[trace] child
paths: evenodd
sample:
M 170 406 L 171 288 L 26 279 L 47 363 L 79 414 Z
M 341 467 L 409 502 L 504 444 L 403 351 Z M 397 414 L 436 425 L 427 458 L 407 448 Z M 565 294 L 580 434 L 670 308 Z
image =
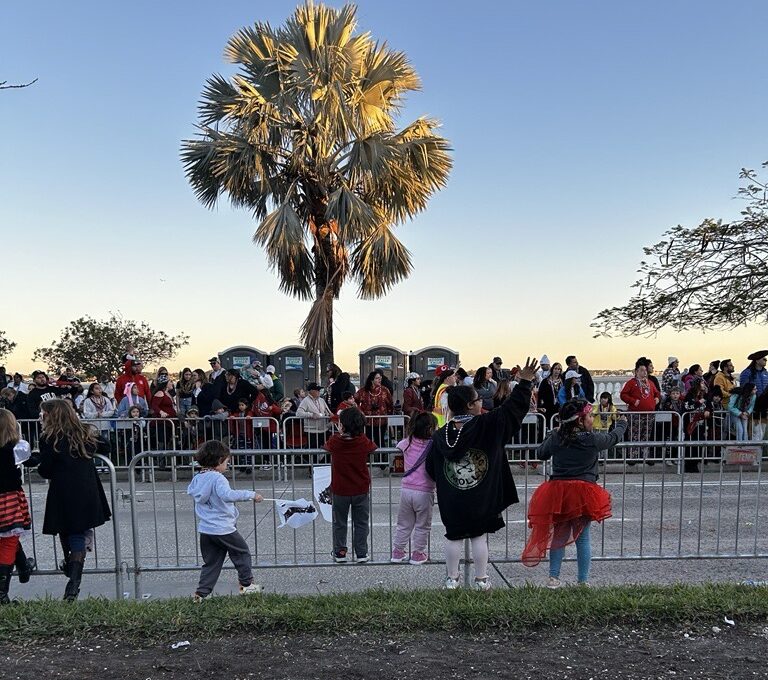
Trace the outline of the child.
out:
M 475 571 L 474 590 L 487 591 L 491 586 L 487 572 L 489 554 L 488 535 L 505 527 L 503 515 L 505 509 L 519 500 L 504 446 L 519 432 L 523 420 L 529 411 L 532 384 L 538 364 L 536 360 L 530 361 L 518 373 L 519 383 L 501 405 L 487 413 L 482 413 L 482 400 L 473 387 L 455 386 L 448 389 L 447 404 L 450 415 L 447 423 L 434 434 L 426 462 L 427 473 L 435 480 L 438 505 L 442 522 L 445 527 L 446 589 L 459 589 L 459 563 L 464 547 L 464 539 L 470 539 Z
M 250 408 L 249 399 L 245 397 L 238 399 L 237 410 L 228 417 L 233 420 L 230 424 L 230 432 L 233 436 L 235 444 L 234 448 L 241 449 L 247 449 L 252 447 L 252 441 L 253 420 L 252 422 L 253 413 Z
M 679 386 L 673 386 L 670 390 L 668 395 L 662 404 L 662 410 L 676 413 L 678 416 L 682 416 L 686 409 L 681 390 Z
M 408 437 L 397 443 L 397 448 L 403 452 L 405 464 L 405 471 L 401 487 L 401 495 L 397 521 L 397 529 L 393 543 L 391 562 L 396 563 L 409 562 L 413 565 L 421 565 L 428 561 L 427 547 L 431 529 L 435 483 L 426 473 L 425 463 L 431 444 L 432 435 L 437 427 L 437 421 L 434 414 L 422 411 L 409 420 L 407 432 Z M 412 537 L 412 549 L 410 560 L 406 551 L 407 543 Z
M 134 404 L 128 408 L 126 412 L 127 418 L 120 419 L 116 421 L 116 425 L 118 444 L 118 450 L 125 450 L 132 456 L 136 455 L 144 450 L 143 442 L 146 425 L 146 421 L 142 418 L 140 405 Z
M 200 418 L 199 408 L 194 404 L 187 411 L 183 420 L 182 439 L 183 445 L 185 449 L 196 449 L 204 439 L 204 431 L 203 422 Z
M 262 496 L 251 490 L 232 490 L 223 473 L 227 471 L 230 449 L 220 441 L 213 440 L 204 443 L 196 453 L 195 459 L 203 469 L 194 477 L 186 492 L 194 498 L 200 536 L 200 548 L 204 563 L 201 572 L 199 583 L 194 596 L 195 602 L 200 602 L 211 594 L 220 574 L 225 557 L 228 555 L 238 572 L 240 595 L 246 595 L 261 592 L 261 587 L 253 582 L 253 577 L 250 552 L 247 544 L 236 528 L 236 521 L 239 514 L 234 502 L 250 500 L 257 503 L 263 500 Z
M 736 437 L 736 441 L 746 441 L 748 438 L 748 429 L 749 421 L 754 410 L 757 392 L 757 386 L 751 383 L 746 384 L 732 391 L 728 404 L 728 410 L 731 416 L 731 421 L 735 423 Z
M 0 605 L 10 604 L 9 590 L 12 573 L 15 565 L 18 573 L 19 581 L 24 584 L 29 581 L 31 571 L 35 568 L 35 561 L 27 558 L 20 543 L 20 538 L 31 530 L 31 519 L 27 501 L 22 484 L 22 476 L 16 460 L 15 450 L 22 452 L 29 458 L 29 444 L 19 438 L 17 421 L 13 414 L 5 409 L 0 409 Z
M 599 403 L 593 406 L 594 425 L 593 430 L 601 432 L 607 432 L 613 429 L 617 418 L 617 410 L 612 400 L 612 395 L 608 392 L 603 392 L 600 396 Z
M 335 434 L 325 443 L 324 448 L 331 453 L 331 479 L 333 526 L 333 556 L 335 563 L 347 562 L 347 526 L 349 513 L 351 508 L 353 527 L 353 541 L 357 563 L 369 562 L 368 550 L 369 490 L 371 481 L 368 465 L 368 456 L 378 447 L 364 434 L 365 418 L 362 412 L 356 408 L 348 408 L 343 410 L 339 418 L 339 434 Z
M 342 400 L 337 407 L 336 416 L 339 416 L 343 410 L 352 407 L 356 407 L 356 403 L 354 397 L 354 393 L 351 391 L 344 391 L 342 394 Z
M 628 424 L 625 416 L 618 418 L 614 431 L 607 433 L 594 432 L 593 406 L 585 400 L 578 399 L 567 402 L 559 409 L 560 426 L 549 435 L 539 449 L 539 458 L 546 460 L 552 458 L 552 473 L 549 479 L 537 488 L 530 501 L 528 516 L 531 533 L 522 555 L 523 565 L 531 567 L 536 566 L 550 549 L 550 562 L 548 588 L 561 588 L 560 569 L 566 545 L 575 541 L 577 550 L 578 580 L 580 584 L 588 584 L 591 559 L 590 526 L 591 521 L 601 521 L 611 516 L 611 498 L 609 493 L 597 483 L 599 452 L 614 447 L 623 437 Z

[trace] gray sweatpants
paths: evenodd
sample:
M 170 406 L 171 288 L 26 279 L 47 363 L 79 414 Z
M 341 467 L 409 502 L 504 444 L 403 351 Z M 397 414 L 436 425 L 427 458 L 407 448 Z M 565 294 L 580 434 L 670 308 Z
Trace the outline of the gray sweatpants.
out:
M 332 503 L 333 535 L 333 545 L 334 551 L 347 547 L 347 525 L 350 508 L 352 516 L 353 528 L 353 540 L 355 555 L 359 557 L 368 555 L 368 547 L 369 493 L 353 496 L 344 496 L 333 494 Z
M 210 595 L 217 581 L 227 554 L 237 570 L 239 582 L 242 586 L 250 585 L 253 581 L 250 551 L 247 544 L 240 533 L 236 531 L 230 534 L 220 535 L 200 534 L 200 543 L 201 553 L 204 563 L 202 567 L 198 586 L 196 592 L 202 595 Z

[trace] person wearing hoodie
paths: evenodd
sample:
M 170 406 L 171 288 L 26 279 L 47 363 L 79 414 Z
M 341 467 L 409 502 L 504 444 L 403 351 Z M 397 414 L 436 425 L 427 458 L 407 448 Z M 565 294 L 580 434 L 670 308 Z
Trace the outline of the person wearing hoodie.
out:
M 487 590 L 491 587 L 487 576 L 488 550 L 486 535 L 505 527 L 502 511 L 519 500 L 504 447 L 520 429 L 523 420 L 530 408 L 532 385 L 539 362 L 529 359 L 518 374 L 519 383 L 500 407 L 483 414 L 481 400 L 473 386 L 456 386 L 448 388 L 448 420 L 433 436 L 426 462 L 427 473 L 435 482 L 441 520 L 445 528 L 446 589 L 459 588 L 459 561 L 463 551 L 463 540 L 470 538 L 475 569 L 474 589 Z
M 202 601 L 211 594 L 221 572 L 224 561 L 227 555 L 238 571 L 239 591 L 242 596 L 261 592 L 261 586 L 254 583 L 250 551 L 248 545 L 235 526 L 239 513 L 234 503 L 242 501 L 262 502 L 263 497 L 254 491 L 232 489 L 225 475 L 231 453 L 229 447 L 219 441 L 211 440 L 204 443 L 197 451 L 195 459 L 202 469 L 192 480 L 186 492 L 193 497 L 200 536 L 200 547 L 203 560 L 200 577 L 194 596 L 196 602 Z

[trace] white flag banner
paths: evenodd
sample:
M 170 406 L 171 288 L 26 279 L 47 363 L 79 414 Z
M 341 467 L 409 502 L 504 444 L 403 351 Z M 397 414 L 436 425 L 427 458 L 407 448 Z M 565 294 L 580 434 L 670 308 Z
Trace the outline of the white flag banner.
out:
M 21 438 L 15 445 L 14 448 L 15 463 L 17 466 L 22 464 L 31 457 L 31 449 L 29 443 Z
M 332 505 L 331 478 L 331 465 L 315 465 L 312 470 L 313 472 L 313 496 L 319 507 L 320 512 L 323 518 L 328 522 L 332 522 Z
M 280 527 L 287 526 L 297 529 L 313 522 L 318 517 L 318 512 L 314 505 L 305 499 L 302 498 L 294 500 L 275 500 L 276 511 L 280 519 Z

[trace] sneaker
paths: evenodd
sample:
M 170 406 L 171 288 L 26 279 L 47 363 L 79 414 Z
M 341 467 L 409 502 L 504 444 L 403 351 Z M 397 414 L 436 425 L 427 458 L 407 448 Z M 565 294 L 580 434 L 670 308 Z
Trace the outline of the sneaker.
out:
M 404 550 L 397 548 L 393 548 L 390 561 L 392 563 L 403 563 L 408 561 L 408 556 Z
M 209 595 L 201 594 L 202 593 L 195 592 L 193 596 L 193 601 L 198 604 L 201 603 L 209 597 Z
M 262 593 L 263 589 L 263 585 L 252 583 L 248 585 L 239 584 L 239 595 L 246 595 L 257 594 Z
M 445 589 L 452 590 L 458 589 L 460 586 L 458 578 L 455 579 L 450 577 L 446 577 L 444 583 Z
M 426 563 L 429 559 L 427 554 L 419 551 L 414 551 L 411 555 L 409 562 L 412 565 L 420 565 Z
M 359 563 L 365 563 L 370 561 L 370 557 L 366 554 L 367 555 L 357 556 L 356 558 L 356 562 Z
M 549 589 L 557 589 L 561 588 L 563 584 L 561 580 L 555 577 L 550 576 L 546 586 Z
M 487 576 L 483 579 L 475 579 L 473 586 L 473 590 L 484 591 L 488 591 L 491 589 L 491 585 Z
M 347 554 L 347 548 L 341 548 L 333 552 L 332 555 L 335 562 L 339 563 L 343 563 L 348 561 Z
M 591 586 L 589 582 L 587 581 L 579 581 L 577 584 L 577 586 L 587 588 L 591 588 Z

